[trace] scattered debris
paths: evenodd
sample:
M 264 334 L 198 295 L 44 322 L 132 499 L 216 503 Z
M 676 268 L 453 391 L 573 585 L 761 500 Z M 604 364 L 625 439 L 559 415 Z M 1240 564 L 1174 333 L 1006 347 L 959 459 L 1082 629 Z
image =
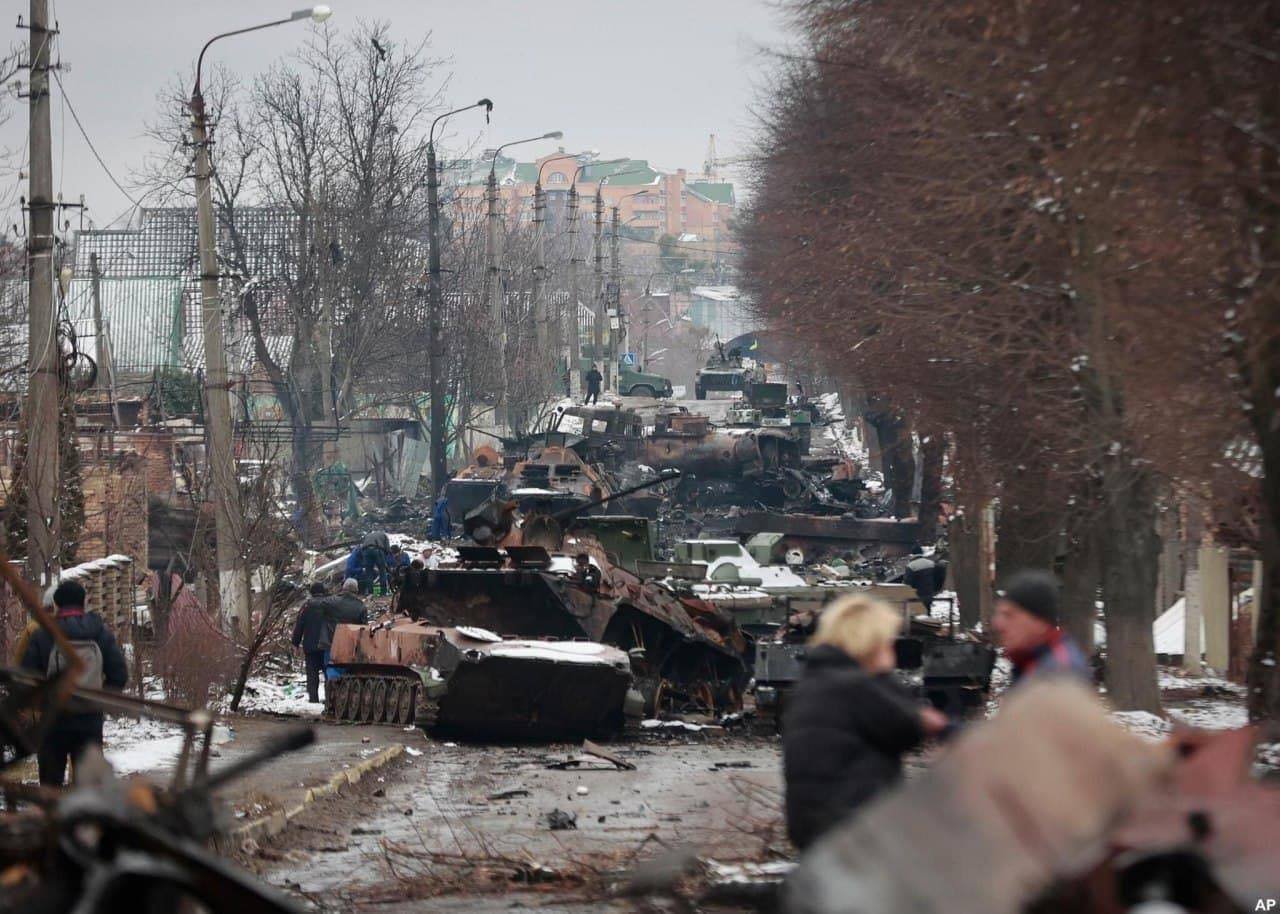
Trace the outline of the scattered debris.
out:
M 558 808 L 547 814 L 547 822 L 549 829 L 553 831 L 568 830 L 577 830 L 577 814 L 566 812 Z

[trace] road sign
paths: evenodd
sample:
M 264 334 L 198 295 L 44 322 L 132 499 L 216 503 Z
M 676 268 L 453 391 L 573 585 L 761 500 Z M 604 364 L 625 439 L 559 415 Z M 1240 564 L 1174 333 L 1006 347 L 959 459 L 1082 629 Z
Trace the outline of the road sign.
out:
M 621 359 L 621 364 L 627 366 L 635 366 L 639 363 L 635 352 L 627 352 L 622 354 Z

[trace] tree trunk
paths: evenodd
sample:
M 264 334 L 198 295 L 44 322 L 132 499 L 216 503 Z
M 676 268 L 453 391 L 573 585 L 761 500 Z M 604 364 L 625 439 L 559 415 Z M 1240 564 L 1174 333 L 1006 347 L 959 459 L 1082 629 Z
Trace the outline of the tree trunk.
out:
M 1156 677 L 1153 632 L 1155 596 L 1160 542 L 1155 530 L 1156 513 L 1153 482 L 1148 472 L 1121 464 L 1125 457 L 1117 456 L 1104 461 L 1104 503 L 1099 526 L 1101 564 L 1107 639 L 1106 683 L 1111 703 L 1117 710 L 1141 710 L 1159 714 L 1161 709 Z
M 942 498 L 942 479 L 945 449 L 945 440 L 941 434 L 934 432 L 921 438 L 922 464 L 921 469 L 922 481 L 919 514 L 919 541 L 923 544 L 932 543 L 937 537 L 937 529 Z
M 952 519 L 949 525 L 950 571 L 953 589 L 957 595 L 960 627 L 965 630 L 973 628 L 982 620 L 984 597 L 984 591 L 989 589 L 986 575 L 983 568 L 981 525 L 981 509 L 968 510 Z
M 1257 615 L 1256 634 L 1247 674 L 1249 716 L 1251 721 L 1280 720 L 1280 433 L 1264 437 L 1263 450 L 1264 471 L 1263 488 L 1263 512 L 1260 520 L 1261 592 L 1254 595 L 1254 611 Z M 1280 417 L 1273 407 L 1272 414 Z
M 292 485 L 298 506 L 297 527 L 306 546 L 314 546 L 324 541 L 325 535 L 321 503 L 316 494 L 313 475 L 320 466 L 323 456 L 323 442 L 316 440 L 310 424 L 294 424 L 293 435 L 293 460 Z
M 1065 558 L 1062 576 L 1061 607 L 1062 626 L 1088 656 L 1095 647 L 1094 626 L 1097 615 L 1096 605 L 1101 577 L 1101 567 L 1096 532 L 1087 526 L 1073 540 Z
M 997 581 L 1003 581 L 1014 572 L 1024 569 L 1050 570 L 1057 556 L 1063 513 L 1047 509 L 1042 497 L 1029 496 L 1002 498 L 997 519 L 996 554 Z

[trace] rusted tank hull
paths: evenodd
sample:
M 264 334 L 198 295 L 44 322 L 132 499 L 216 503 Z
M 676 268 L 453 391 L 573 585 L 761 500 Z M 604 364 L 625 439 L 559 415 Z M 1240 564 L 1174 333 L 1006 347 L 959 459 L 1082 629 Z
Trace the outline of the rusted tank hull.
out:
M 483 626 L 516 637 L 585 638 L 629 652 L 650 713 L 663 709 L 661 699 L 667 699 L 666 709 L 697 707 L 709 710 L 730 710 L 738 707 L 747 678 L 744 640 L 728 615 L 701 601 L 677 598 L 673 593 L 610 564 L 594 538 L 582 536 L 570 547 L 590 553 L 605 573 L 599 591 L 588 591 L 562 574 L 540 570 L 466 568 L 430 570 L 413 592 L 414 603 L 403 608 L 430 625 L 466 624 Z
M 632 680 L 629 657 L 621 651 L 597 643 L 582 641 L 528 641 L 505 639 L 480 628 L 434 626 L 402 619 L 379 626 L 338 625 L 331 650 L 331 662 L 341 675 L 330 690 L 325 714 L 336 719 L 373 723 L 416 724 L 481 737 L 520 738 L 562 738 L 615 731 L 622 726 L 624 705 Z

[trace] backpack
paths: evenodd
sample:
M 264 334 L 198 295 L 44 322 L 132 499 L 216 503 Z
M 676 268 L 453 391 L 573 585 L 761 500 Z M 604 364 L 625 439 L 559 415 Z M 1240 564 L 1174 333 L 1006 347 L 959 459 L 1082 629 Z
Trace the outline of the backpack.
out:
M 79 640 L 72 639 L 69 644 L 84 664 L 77 684 L 79 686 L 101 690 L 105 684 L 103 653 L 96 640 Z M 67 664 L 62 650 L 55 644 L 50 653 L 47 670 L 48 677 L 52 678 L 62 673 Z

